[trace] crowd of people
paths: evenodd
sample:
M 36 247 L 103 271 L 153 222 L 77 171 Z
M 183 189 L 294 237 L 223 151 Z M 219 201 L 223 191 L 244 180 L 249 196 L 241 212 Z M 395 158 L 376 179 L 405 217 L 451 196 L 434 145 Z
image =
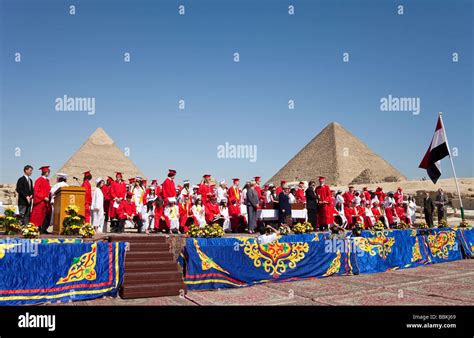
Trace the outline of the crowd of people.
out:
M 315 230 L 325 231 L 333 227 L 350 230 L 362 224 L 364 228 L 370 229 L 379 221 L 387 228 L 394 228 L 401 222 L 411 225 L 415 224 L 417 207 L 414 197 L 404 193 L 402 188 L 398 188 L 396 192 L 385 192 L 381 186 L 372 191 L 365 186 L 360 192 L 350 185 L 347 191 L 333 190 L 325 182 L 325 177 L 319 177 L 318 181 L 303 182 L 290 186 L 283 179 L 277 187 L 271 183 L 261 185 L 260 177 L 256 176 L 241 187 L 239 178 L 234 178 L 229 186 L 224 180 L 215 182 L 209 174 L 205 174 L 199 184 L 193 186 L 187 179 L 177 186 L 175 182 L 177 171 L 170 169 L 165 180 L 160 185 L 156 179 L 150 182 L 140 177 L 131 178 L 125 181 L 121 172 L 116 172 L 115 177 L 97 178 L 93 180 L 91 171 L 84 172 L 82 185 L 85 189 L 84 221 L 92 224 L 97 232 L 123 232 L 126 227 L 136 228 L 138 232 L 159 232 L 186 233 L 191 225 L 203 226 L 207 224 L 220 224 L 225 232 L 230 233 L 246 232 L 251 233 L 264 232 L 269 223 L 257 215 L 259 209 L 278 209 L 278 221 L 270 223 L 273 229 L 285 225 L 292 226 L 294 219 L 291 212 L 294 208 L 307 210 L 307 220 Z M 31 178 L 33 171 L 33 167 L 27 164 L 24 168 L 24 175 L 18 179 L 17 186 L 19 212 L 25 225 L 29 222 L 37 226 L 43 234 L 53 223 L 54 196 L 58 189 L 68 185 L 66 173 L 57 173 L 56 183 L 51 187 L 49 179 L 50 171 L 49 166 L 40 167 L 41 175 L 34 183 Z M 445 217 L 445 208 L 449 200 L 440 188 L 434 202 L 427 192 L 423 204 L 423 211 L 427 225 L 432 228 L 434 209 L 438 209 L 438 222 Z M 92 189 L 91 180 L 96 188 Z

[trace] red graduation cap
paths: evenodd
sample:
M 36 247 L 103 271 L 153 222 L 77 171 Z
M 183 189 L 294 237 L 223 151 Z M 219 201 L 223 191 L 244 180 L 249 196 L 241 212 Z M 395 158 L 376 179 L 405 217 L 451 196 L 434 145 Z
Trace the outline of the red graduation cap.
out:
M 41 170 L 43 172 L 49 171 L 50 170 L 50 166 L 43 166 L 38 169 Z
M 302 181 L 299 182 L 300 186 L 302 183 L 304 186 L 304 182 Z
M 325 180 L 325 177 L 321 176 L 320 176 L 318 180 L 320 181 Z
M 129 181 L 130 185 L 131 184 L 135 182 L 135 178 L 130 178 Z
M 112 177 L 108 176 L 107 179 L 109 181 L 114 181 L 114 179 Z
M 91 174 L 90 170 L 83 172 L 83 175 L 86 176 L 91 175 Z
M 151 185 L 156 185 L 157 184 L 157 180 L 155 178 L 153 181 L 152 179 Z
M 240 181 L 240 179 L 238 178 L 233 178 L 233 182 L 236 183 Z
M 281 180 L 280 183 L 280 185 L 282 185 L 286 184 L 286 180 Z
M 123 175 L 121 174 L 123 173 L 119 172 L 114 173 L 116 174 L 116 177 L 120 175 L 121 176 Z
M 259 176 L 255 176 L 254 179 L 256 181 L 260 181 L 261 177 Z
M 173 169 L 169 169 L 169 174 L 172 175 L 176 175 L 177 171 Z
M 204 173 L 203 178 L 207 179 L 211 177 L 211 175 L 209 174 L 205 174 Z
M 127 200 L 128 198 L 132 198 L 133 197 L 133 193 L 131 192 L 127 192 L 126 196 Z

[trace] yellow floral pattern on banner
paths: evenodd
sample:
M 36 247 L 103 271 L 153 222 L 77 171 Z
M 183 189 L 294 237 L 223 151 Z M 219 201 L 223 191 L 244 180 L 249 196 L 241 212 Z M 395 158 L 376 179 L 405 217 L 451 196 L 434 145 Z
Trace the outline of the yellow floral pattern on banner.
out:
M 374 235 L 374 237 L 369 237 L 365 238 L 363 237 L 357 238 L 356 243 L 359 248 L 365 252 L 367 252 L 372 256 L 378 254 L 381 258 L 386 259 L 388 255 L 391 251 L 391 249 L 395 242 L 395 237 L 386 237 L 389 235 L 389 231 L 375 231 L 370 233 Z
M 219 266 L 219 265 L 214 262 L 212 258 L 209 257 L 201 250 L 197 240 L 194 239 L 194 245 L 201 261 L 201 266 L 202 270 L 206 271 L 212 268 L 225 273 L 228 274 L 230 273 Z
M 5 255 L 7 251 L 20 244 L 0 244 L 0 259 L 2 259 Z
M 263 267 L 265 272 L 269 273 L 275 279 L 287 271 L 288 268 L 292 269 L 296 268 L 297 262 L 301 261 L 309 250 L 309 246 L 308 243 L 301 242 L 291 243 L 286 242 L 282 243 L 278 241 L 266 244 L 259 244 L 255 241 L 251 240 L 243 240 L 241 246 L 242 246 L 246 255 L 252 260 L 255 267 Z
M 428 242 L 432 255 L 443 259 L 447 259 L 449 255 L 449 250 L 452 250 L 456 242 L 456 233 L 453 231 L 443 231 L 433 235 L 428 235 Z
M 95 269 L 97 257 L 97 244 L 93 243 L 91 246 L 91 251 L 84 254 L 80 257 L 76 257 L 73 261 L 73 263 L 68 272 L 67 276 L 60 278 L 56 284 L 60 284 L 79 281 L 84 280 L 96 280 L 96 273 Z
M 330 266 L 326 272 L 323 276 L 330 276 L 339 272 L 340 271 L 341 263 L 340 258 L 341 260 L 341 255 L 340 251 L 337 251 L 337 255 L 336 256 L 330 264 Z
M 418 260 L 422 258 L 422 257 L 418 240 L 416 239 L 415 238 L 415 243 L 412 249 L 412 255 L 411 262 L 415 262 Z

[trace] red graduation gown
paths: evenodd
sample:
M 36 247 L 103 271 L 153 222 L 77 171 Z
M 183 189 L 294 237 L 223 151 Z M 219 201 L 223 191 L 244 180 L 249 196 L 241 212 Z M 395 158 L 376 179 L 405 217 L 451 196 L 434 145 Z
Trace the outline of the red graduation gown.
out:
M 48 179 L 42 176 L 35 181 L 34 187 L 33 202 L 33 207 L 30 219 L 30 223 L 32 223 L 38 227 L 42 226 L 45 218 L 50 211 L 50 203 L 47 201 L 45 201 L 45 198 L 49 198 L 51 187 Z
M 241 203 L 241 192 L 239 188 L 234 186 L 233 186 L 229 188 L 227 194 L 228 192 L 228 197 L 229 203 L 232 203 L 234 201 L 236 201 L 238 205 Z
M 204 205 L 207 203 L 208 199 L 207 195 L 208 193 L 212 193 L 211 188 L 209 185 L 202 183 L 204 184 L 200 184 L 199 187 L 198 192 L 200 196 L 201 194 L 201 199 Z
M 205 204 L 205 214 L 206 222 L 209 224 L 211 224 L 215 217 L 216 216 L 220 214 L 219 205 L 217 204 L 213 204 L 209 202 Z
M 306 202 L 305 191 L 304 189 L 298 189 L 296 192 L 295 196 L 297 200 L 302 202 Z
M 315 191 L 319 198 L 318 221 L 318 225 L 331 225 L 334 221 L 334 216 L 333 212 L 334 208 L 332 205 L 332 195 L 329 186 L 325 185 L 321 186 L 318 186 Z M 326 202 L 328 203 L 321 203 Z
M 165 205 L 169 204 L 168 203 L 168 198 L 172 197 L 176 197 L 176 190 L 174 182 L 171 178 L 168 177 L 163 181 L 162 186 L 162 194 L 164 201 Z
M 85 214 L 84 212 L 85 219 L 85 223 L 90 223 L 90 207 L 92 203 L 92 195 L 90 182 L 88 180 L 84 180 L 82 184 L 82 188 L 83 186 L 86 190 L 85 195 Z
M 126 194 L 126 185 L 124 181 L 123 180 L 119 182 L 115 181 L 112 182 L 110 188 L 110 197 L 111 197 L 109 209 L 109 217 L 112 218 L 117 218 L 119 217 L 118 212 L 118 207 L 114 209 L 114 199 L 124 199 Z

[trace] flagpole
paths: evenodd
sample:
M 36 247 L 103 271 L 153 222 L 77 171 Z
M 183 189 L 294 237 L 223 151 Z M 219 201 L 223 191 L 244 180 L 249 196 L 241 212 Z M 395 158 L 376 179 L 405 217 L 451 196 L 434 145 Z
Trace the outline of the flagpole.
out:
M 464 210 L 460 191 L 456 174 L 452 156 L 451 153 L 451 149 L 449 146 L 448 140 L 447 136 L 446 131 L 442 117 L 442 112 L 439 112 L 439 116 L 441 123 L 446 144 L 447 147 L 452 169 L 457 190 L 460 202 L 461 217 L 464 222 Z

